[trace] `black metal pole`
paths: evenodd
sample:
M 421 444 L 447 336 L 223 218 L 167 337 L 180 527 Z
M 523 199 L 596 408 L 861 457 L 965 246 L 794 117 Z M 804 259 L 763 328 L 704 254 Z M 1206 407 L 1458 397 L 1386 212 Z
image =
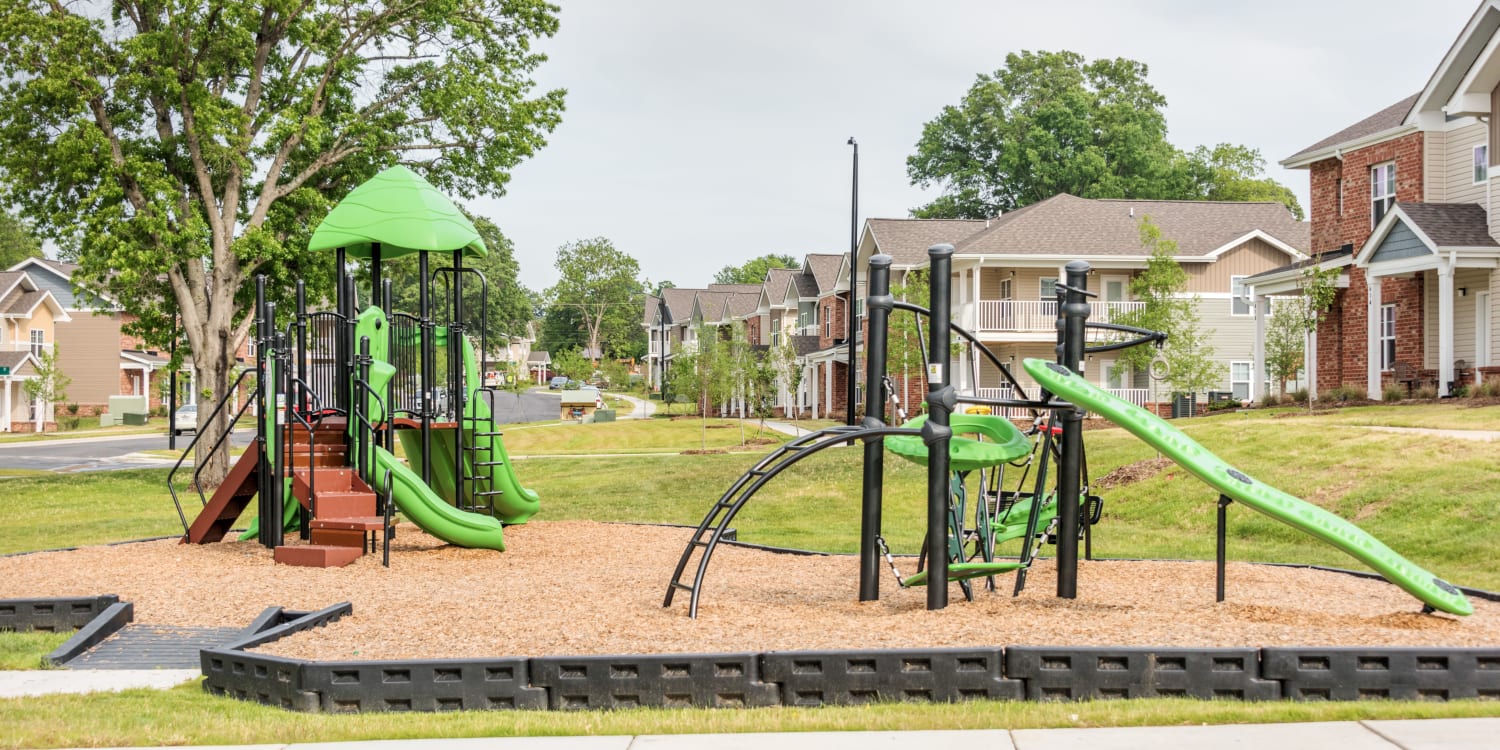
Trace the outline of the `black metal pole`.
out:
M 1081 490 L 1082 456 L 1083 449 L 1082 430 L 1083 411 L 1075 408 L 1061 414 L 1062 428 L 1061 451 L 1058 474 L 1057 596 L 1061 598 L 1076 599 L 1079 525 L 1079 501 Z M 1085 325 L 1090 312 L 1086 292 L 1090 265 L 1084 261 L 1072 261 L 1065 268 L 1066 282 L 1063 303 L 1059 308 L 1059 329 L 1061 337 L 1058 350 L 1062 365 L 1077 373 L 1084 359 Z
M 358 377 L 363 386 L 356 395 L 359 403 L 359 413 L 363 420 L 358 423 L 356 427 L 358 458 L 356 464 L 359 475 L 372 486 L 374 485 L 373 469 L 370 465 L 370 450 L 373 439 L 373 420 L 369 408 L 371 390 L 368 388 L 370 367 L 372 362 L 370 337 L 362 336 L 359 342 L 359 364 Z
M 850 230 L 850 285 L 848 302 L 846 307 L 847 327 L 847 345 L 848 349 L 847 364 L 846 424 L 855 425 L 855 413 L 857 366 L 857 337 L 858 325 L 855 314 L 855 307 L 858 285 L 858 266 L 857 262 L 858 244 L 858 145 L 854 137 L 850 137 L 847 143 L 853 147 Z
M 295 286 L 296 303 L 295 328 L 296 332 L 295 359 L 296 377 L 299 384 L 295 390 L 296 397 L 290 407 L 307 417 L 309 405 L 307 378 L 307 321 L 305 287 L 304 280 L 298 279 Z M 309 486 L 309 507 L 314 503 L 311 487 L 313 480 L 316 440 L 309 434 L 307 451 Z M 310 524 L 312 507 L 299 509 L 299 537 L 304 540 L 310 539 Z M 295 472 L 295 464 L 291 467 Z
M 380 305 L 380 292 L 382 285 L 382 247 L 381 243 L 376 242 L 371 244 L 370 281 L 370 290 L 371 304 Z
M 667 343 L 666 322 L 668 314 L 668 307 L 665 302 L 665 286 L 658 290 L 659 336 L 660 341 L 659 358 L 659 380 L 658 385 L 664 407 L 669 409 L 669 404 L 667 386 L 667 365 L 666 361 L 667 351 Z
M 928 447 L 927 558 L 928 567 L 927 610 L 946 608 L 948 596 L 948 562 L 949 450 L 952 434 L 948 419 L 956 403 L 956 393 L 949 383 L 950 318 L 952 245 L 940 244 L 929 247 L 931 304 L 928 363 L 928 418 L 922 428 L 924 442 Z
M 384 447 L 388 450 L 394 452 L 395 429 L 394 422 L 395 403 L 394 398 L 394 378 L 387 381 L 385 400 L 387 412 L 384 416 L 386 427 L 383 433 L 384 441 Z M 381 307 L 387 314 L 391 313 L 393 300 L 393 287 L 391 279 L 384 279 L 381 288 Z M 396 352 L 395 327 L 390 325 L 388 320 L 387 330 L 388 344 L 387 351 L 393 360 Z
M 423 453 L 422 480 L 430 486 L 432 466 L 431 456 L 432 390 L 432 377 L 435 361 L 433 348 L 435 343 L 432 326 L 429 289 L 429 268 L 428 251 L 419 251 L 419 297 L 420 383 L 422 411 L 420 426 L 420 435 Z
M 257 482 L 257 515 L 261 518 L 268 518 L 271 473 L 269 469 L 270 458 L 269 449 L 270 423 L 268 419 L 268 403 L 267 364 L 270 352 L 267 334 L 270 324 L 268 320 L 264 273 L 255 276 L 256 294 L 256 354 L 257 382 L 256 386 L 257 432 L 256 438 L 261 459 L 256 464 Z M 266 544 L 266 532 L 262 524 L 256 541 Z
M 1230 497 L 1220 494 L 1217 510 L 1217 538 L 1216 561 L 1216 602 L 1225 602 L 1225 572 L 1227 545 L 1226 541 L 1227 531 L 1227 508 L 1233 502 Z
M 353 359 L 353 352 L 347 339 L 349 329 L 343 324 L 349 319 L 348 304 L 346 298 L 346 265 L 347 261 L 345 248 L 340 247 L 336 249 L 335 261 L 336 267 L 336 290 L 335 309 L 339 317 L 334 344 L 336 363 L 332 369 L 338 381 L 335 385 L 336 409 L 340 411 L 347 417 L 351 412 L 350 387 L 348 365 Z
M 284 353 L 285 337 L 277 332 L 274 325 L 276 304 L 272 302 L 267 304 L 267 318 L 271 320 L 269 346 L 275 374 L 271 379 L 273 388 L 272 447 L 270 454 L 270 500 L 268 513 L 260 518 L 260 529 L 265 540 L 265 546 L 274 548 L 284 543 L 284 531 L 283 527 L 285 504 L 284 490 L 285 422 L 286 365 Z
M 865 415 L 861 425 L 867 428 L 884 426 L 885 416 L 884 376 L 886 367 L 888 322 L 894 301 L 889 292 L 891 256 L 880 254 L 871 257 L 866 308 L 868 312 L 869 326 L 866 341 L 866 394 Z M 864 448 L 864 471 L 862 491 L 859 601 L 879 600 L 879 557 L 876 540 L 881 531 L 883 495 L 883 438 L 866 441 Z
M 171 361 L 174 369 L 169 373 L 170 380 L 169 385 L 168 423 L 169 429 L 169 450 L 176 450 L 177 429 L 176 424 L 177 398 L 177 383 L 178 375 L 176 354 L 178 333 L 177 332 L 177 321 L 174 315 L 172 334 L 169 349 Z
M 453 299 L 452 310 L 453 316 L 448 329 L 449 379 L 449 405 L 454 411 L 454 476 L 456 505 L 478 506 L 478 497 L 471 495 L 468 501 L 464 500 L 465 457 L 463 439 L 466 392 L 466 375 L 462 349 L 464 332 L 463 285 L 463 248 L 453 251 L 452 291 Z

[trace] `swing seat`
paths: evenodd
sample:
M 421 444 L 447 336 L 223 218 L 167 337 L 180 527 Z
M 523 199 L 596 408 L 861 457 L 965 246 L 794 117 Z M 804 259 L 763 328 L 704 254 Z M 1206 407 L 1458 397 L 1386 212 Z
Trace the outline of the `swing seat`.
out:
M 956 582 L 981 577 L 1012 572 L 1028 566 L 1018 561 L 950 563 L 948 567 L 948 582 Z M 929 570 L 923 570 L 903 580 L 902 586 L 906 588 L 927 585 Z
M 1009 420 L 998 416 L 970 414 L 952 414 L 950 418 L 950 425 L 955 435 L 950 441 L 949 451 L 950 469 L 956 472 L 964 472 L 1002 465 L 1026 456 L 1032 449 L 1031 441 Z M 892 452 L 919 465 L 927 466 L 928 448 L 920 437 L 902 435 L 885 438 L 884 444 Z M 920 429 L 927 419 L 925 414 L 903 423 L 902 428 Z M 989 442 L 983 442 L 958 435 L 981 435 Z

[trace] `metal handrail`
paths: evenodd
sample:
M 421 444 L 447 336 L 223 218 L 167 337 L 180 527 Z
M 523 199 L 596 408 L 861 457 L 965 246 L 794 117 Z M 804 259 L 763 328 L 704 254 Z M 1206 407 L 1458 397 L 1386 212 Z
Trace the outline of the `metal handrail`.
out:
M 357 420 L 364 428 L 373 443 L 375 430 L 368 418 L 364 406 L 365 402 L 361 399 L 351 405 L 352 419 Z M 356 397 L 360 388 L 376 400 L 389 425 L 390 416 L 384 400 L 364 379 L 356 378 L 352 384 Z M 371 474 L 367 473 L 365 464 L 368 452 L 363 444 L 363 434 L 356 442 L 355 449 L 360 453 L 354 466 L 362 479 L 367 482 L 372 480 Z
M 181 467 L 198 443 L 204 433 L 195 427 L 194 437 L 167 475 L 166 483 L 184 529 L 184 535 L 189 533 L 190 527 L 173 484 L 174 475 Z M 243 383 L 246 376 L 258 372 L 254 369 L 247 369 L 242 371 L 210 414 L 207 423 L 211 423 Z M 235 413 L 228 427 L 209 450 L 206 455 L 212 457 L 232 432 L 235 425 L 254 400 L 248 397 Z M 200 477 L 202 469 L 209 461 L 205 460 L 201 464 L 197 464 L 193 477 L 193 485 L 200 497 L 200 506 L 206 506 L 206 498 L 201 486 Z M 198 424 L 205 424 L 201 419 Z
M 301 410 L 289 407 L 288 411 L 295 422 L 300 424 L 306 429 L 308 436 L 307 458 L 308 462 L 308 515 L 313 518 L 317 518 L 315 483 L 315 432 L 312 424 Z M 302 404 L 301 398 L 310 396 L 317 413 L 322 413 L 322 403 L 320 398 L 300 377 L 290 376 L 288 385 L 295 388 L 299 397 L 296 403 Z M 295 477 L 295 451 L 288 457 L 288 469 Z M 288 438 L 292 430 L 288 429 Z M 288 447 L 292 443 L 288 440 Z

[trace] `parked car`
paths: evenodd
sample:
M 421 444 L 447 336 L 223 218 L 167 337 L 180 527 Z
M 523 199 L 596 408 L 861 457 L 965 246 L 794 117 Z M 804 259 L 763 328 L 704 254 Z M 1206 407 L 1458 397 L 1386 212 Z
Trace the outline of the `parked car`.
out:
M 175 424 L 173 425 L 174 435 L 180 435 L 185 432 L 192 432 L 196 433 L 197 423 L 197 404 L 188 404 L 178 408 L 175 415 Z
M 558 376 L 552 378 L 549 383 L 549 390 L 560 390 L 565 388 L 569 383 L 569 379 L 564 376 Z

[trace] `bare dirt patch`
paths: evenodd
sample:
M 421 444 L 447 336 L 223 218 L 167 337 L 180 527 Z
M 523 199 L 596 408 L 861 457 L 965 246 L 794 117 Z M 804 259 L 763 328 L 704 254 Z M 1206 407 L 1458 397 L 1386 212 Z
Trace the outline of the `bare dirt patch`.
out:
M 964 602 L 955 587 L 949 608 L 928 613 L 922 589 L 900 590 L 886 578 L 881 602 L 857 603 L 857 558 L 850 556 L 797 556 L 723 546 L 714 557 L 697 621 L 687 618 L 685 596 L 667 610 L 661 606 L 668 579 L 690 529 L 573 522 L 536 522 L 506 529 L 507 553 L 449 547 L 404 523 L 398 530 L 389 570 L 370 555 L 341 570 L 275 566 L 268 551 L 249 541 L 187 546 L 170 540 L 0 558 L 0 598 L 114 593 L 135 604 L 138 623 L 228 626 L 246 624 L 267 605 L 309 610 L 348 600 L 355 612 L 341 622 L 264 647 L 275 654 L 325 660 L 1011 645 L 1256 646 L 1277 645 L 1500 646 L 1500 604 L 1474 599 L 1475 616 L 1418 615 L 1419 603 L 1391 584 L 1331 572 L 1237 563 L 1228 566 L 1228 602 L 1215 604 L 1212 562 L 1080 562 L 1078 600 L 1056 600 L 1054 567 L 1048 559 L 1037 563 L 1020 598 L 1010 597 L 1011 577 L 998 579 L 1000 592 L 978 592 L 975 602 Z
M 1171 460 L 1163 457 L 1156 457 L 1135 462 L 1117 468 L 1093 483 L 1092 489 L 1105 490 L 1139 482 L 1150 478 L 1174 464 Z

